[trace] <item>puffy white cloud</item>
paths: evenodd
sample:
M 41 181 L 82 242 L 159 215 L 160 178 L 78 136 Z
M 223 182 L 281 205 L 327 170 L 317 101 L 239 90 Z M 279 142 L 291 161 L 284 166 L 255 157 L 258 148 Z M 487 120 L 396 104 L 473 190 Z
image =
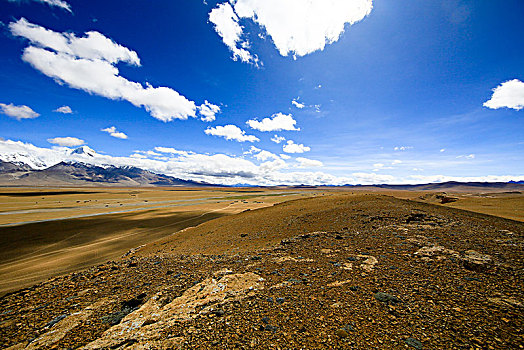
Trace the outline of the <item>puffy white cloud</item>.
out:
M 259 121 L 255 119 L 249 120 L 245 123 L 253 129 L 261 131 L 280 131 L 284 130 L 293 131 L 298 131 L 301 129 L 295 127 L 297 122 L 293 118 L 291 114 L 287 115 L 282 113 L 275 113 L 271 117 L 267 117 Z
M 323 163 L 321 161 L 315 160 L 310 159 L 302 157 L 297 157 L 296 160 L 300 163 L 299 166 L 301 168 L 319 167 L 323 166 Z
M 402 163 L 402 161 L 400 160 L 393 160 L 391 164 L 393 165 L 397 165 Z
M 200 154 L 188 151 L 184 154 L 176 154 L 172 157 L 161 157 L 157 159 L 144 158 L 148 155 L 159 154 L 153 151 L 137 151 L 129 157 L 115 157 L 90 151 L 91 156 L 73 153 L 71 149 L 65 147 L 41 148 L 28 143 L 8 140 L 0 140 L 0 159 L 4 161 L 14 161 L 26 163 L 36 169 L 42 169 L 64 161 L 80 161 L 85 163 L 103 166 L 109 165 L 120 166 L 136 166 L 156 173 L 168 175 L 183 179 L 228 185 L 244 184 L 257 185 L 278 185 L 282 184 L 293 185 L 305 184 L 314 185 L 370 184 L 393 183 L 421 183 L 451 181 L 482 181 L 495 182 L 520 181 L 524 180 L 524 176 L 505 176 L 452 177 L 441 175 L 432 175 L 428 176 L 414 175 L 403 178 L 397 178 L 391 175 L 357 172 L 351 174 L 347 176 L 337 176 L 322 172 L 300 171 L 281 171 L 288 167 L 282 159 L 265 162 L 257 166 L 252 162 L 243 158 L 221 154 Z
M 57 137 L 48 139 L 47 140 L 49 143 L 54 144 L 65 147 L 74 147 L 79 146 L 85 144 L 85 141 L 81 139 L 73 137 Z
M 405 151 L 410 149 L 414 149 L 413 148 L 412 146 L 397 146 L 393 148 L 395 149 L 393 150 L 398 151 Z
M 216 114 L 220 112 L 220 107 L 211 103 L 206 100 L 205 100 L 204 104 L 198 107 L 199 114 L 201 115 L 201 120 L 205 122 L 211 122 L 215 120 L 216 118 Z
M 60 0 L 33 0 L 33 1 L 42 3 L 52 6 L 58 7 L 68 11 L 69 12 L 73 12 L 71 11 L 71 7 L 66 1 Z M 14 2 L 20 2 L 23 0 L 9 0 L 7 1 Z
M 71 108 L 69 106 L 65 105 L 54 110 L 54 112 L 65 114 L 72 114 L 73 112 Z
M 272 141 L 278 144 L 286 140 L 286 138 L 281 136 L 275 135 L 273 135 L 275 136 L 271 138 L 271 142 Z
M 302 56 L 319 50 L 323 50 L 326 45 L 337 41 L 344 30 L 346 24 L 353 24 L 361 20 L 369 14 L 372 9 L 372 0 L 326 0 L 231 0 L 221 4 L 210 12 L 210 21 L 215 24 L 215 29 L 233 53 L 234 57 L 245 57 L 244 61 L 248 61 L 252 54 L 245 49 L 246 41 L 241 39 L 244 34 L 243 29 L 239 24 L 239 19 L 249 19 L 260 26 L 270 37 L 281 55 L 286 56 L 290 54 L 294 56 Z
M 101 131 L 106 132 L 111 136 L 116 138 L 123 139 L 127 139 L 128 137 L 125 133 L 117 131 L 116 127 L 114 126 L 112 126 L 107 128 L 101 129 Z
M 302 109 L 305 107 L 305 104 L 302 103 L 297 100 L 299 99 L 293 99 L 291 103 L 297 108 Z
M 285 160 L 291 159 L 291 156 L 290 156 L 286 154 L 280 154 L 280 157 Z
M 238 24 L 239 19 L 232 7 L 229 3 L 225 2 L 225 3 L 220 4 L 209 13 L 209 21 L 213 23 L 216 31 L 222 39 L 224 43 L 233 52 L 233 60 L 238 60 L 239 59 L 243 62 L 257 63 L 258 59 L 256 55 L 252 55 L 247 49 L 249 45 L 247 41 L 242 39 L 243 33 L 243 28 Z
M 493 90 L 493 94 L 491 98 L 483 104 L 486 107 L 493 109 L 497 109 L 506 107 L 517 110 L 524 108 L 524 82 L 517 79 L 512 79 L 514 80 L 507 81 L 503 83 L 494 89 Z
M 23 37 L 27 39 L 34 45 L 43 48 L 51 49 L 56 52 L 66 54 L 73 57 L 94 60 L 102 60 L 114 64 L 121 62 L 125 62 L 133 65 L 140 66 L 140 61 L 136 52 L 118 44 L 98 32 L 94 31 L 86 32 L 84 37 L 78 37 L 73 33 L 61 33 L 50 30 L 38 25 L 28 22 L 24 17 L 16 22 L 9 23 L 9 28 L 13 35 Z
M 269 151 L 260 149 L 252 145 L 250 149 L 247 153 L 246 151 L 245 154 L 253 154 L 254 158 L 260 161 L 266 161 L 269 159 L 278 160 L 282 158 L 279 156 Z
M 175 119 L 185 120 L 189 117 L 196 117 L 196 105 L 173 89 L 166 87 L 154 87 L 147 83 L 145 87 L 140 83 L 131 81 L 119 75 L 119 70 L 115 65 L 120 62 L 128 63 L 139 67 L 140 61 L 136 53 L 116 43 L 98 32 L 87 32 L 84 37 L 77 37 L 71 33 L 59 33 L 31 23 L 23 18 L 18 21 L 10 23 L 9 27 L 13 35 L 21 36 L 27 39 L 33 44 L 24 49 L 22 59 L 44 74 L 54 79 L 59 83 L 74 88 L 115 100 L 125 100 L 138 107 L 143 107 L 154 117 L 165 122 Z
M 260 140 L 256 136 L 252 135 L 245 135 L 245 131 L 241 130 L 238 126 L 229 124 L 230 125 L 212 127 L 208 127 L 205 131 L 206 134 L 216 136 L 223 137 L 227 140 L 235 140 L 239 142 L 255 142 Z
M 19 121 L 23 119 L 32 119 L 36 118 L 41 115 L 35 112 L 29 107 L 25 105 L 16 106 L 12 103 L 8 105 L 0 102 L 0 112 L 6 115 Z
M 302 144 L 297 144 L 292 140 L 288 140 L 286 144 L 283 147 L 283 151 L 287 153 L 302 153 L 310 151 L 310 147 L 306 146 L 305 146 Z

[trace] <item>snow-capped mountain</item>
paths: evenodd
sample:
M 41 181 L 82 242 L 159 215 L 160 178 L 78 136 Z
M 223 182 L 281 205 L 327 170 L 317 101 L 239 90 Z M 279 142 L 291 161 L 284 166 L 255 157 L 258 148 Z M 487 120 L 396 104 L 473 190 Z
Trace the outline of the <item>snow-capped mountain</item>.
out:
M 18 149 L 16 143 L 10 145 L 9 152 L 3 152 L 0 146 L 0 185 L 81 185 L 146 186 L 201 186 L 207 184 L 179 179 L 174 177 L 156 173 L 130 165 L 111 164 L 112 158 L 99 154 L 88 146 L 82 146 L 72 150 L 67 148 L 56 148 L 49 152 L 37 148 L 28 150 L 26 145 L 25 149 Z

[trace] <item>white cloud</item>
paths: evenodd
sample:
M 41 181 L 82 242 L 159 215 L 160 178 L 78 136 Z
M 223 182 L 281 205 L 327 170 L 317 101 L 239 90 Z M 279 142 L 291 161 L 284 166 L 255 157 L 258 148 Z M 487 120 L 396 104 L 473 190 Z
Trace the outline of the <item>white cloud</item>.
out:
M 267 159 L 272 159 L 277 160 L 281 158 L 277 155 L 265 150 L 261 150 L 260 152 L 254 155 L 254 156 L 257 160 L 264 161 L 269 160 Z
M 446 151 L 445 147 L 444 149 L 443 147 L 442 150 L 441 148 L 439 152 L 442 153 Z
M 393 165 L 397 165 L 402 163 L 402 161 L 400 160 L 393 160 L 391 164 Z
M 246 49 L 250 45 L 247 41 L 242 39 L 243 33 L 243 28 L 238 24 L 239 19 L 230 3 L 225 2 L 225 3 L 220 4 L 209 13 L 209 21 L 213 23 L 215 30 L 222 39 L 224 43 L 233 52 L 233 60 L 238 60 L 239 59 L 243 62 L 250 62 L 256 64 L 258 61 L 257 55 L 253 55 Z
M 268 151 L 260 149 L 254 146 L 251 146 L 249 151 L 243 153 L 246 154 L 252 154 L 254 158 L 260 161 L 266 161 L 269 159 L 277 160 L 281 159 L 281 157 Z
M 148 157 L 146 155 L 138 153 L 135 153 L 129 156 L 132 158 L 145 159 Z
M 253 129 L 261 131 L 279 131 L 283 130 L 294 131 L 298 131 L 301 129 L 295 127 L 297 122 L 293 118 L 291 114 L 287 115 L 282 113 L 276 113 L 271 116 L 271 118 L 264 118 L 261 122 L 255 119 L 249 120 L 245 123 Z
M 486 107 L 493 109 L 497 109 L 506 107 L 517 110 L 524 108 L 524 82 L 520 81 L 517 79 L 512 79 L 514 80 L 507 81 L 503 83 L 494 89 L 493 90 L 493 94 L 491 98 L 483 104 Z
M 300 102 L 298 102 L 298 99 L 293 99 L 291 103 L 297 108 L 302 109 L 305 107 L 305 104 L 304 104 Z
M 65 114 L 71 114 L 73 113 L 72 109 L 68 106 L 64 105 L 54 110 L 54 112 Z
M 71 9 L 70 5 L 65 1 L 61 0 L 32 0 L 36 2 L 44 3 L 50 6 L 53 6 L 61 8 L 70 12 L 72 12 Z M 9 0 L 7 1 L 14 2 L 21 2 L 21 0 Z
M 0 102 L 0 112 L 6 115 L 19 121 L 23 119 L 32 119 L 37 118 L 40 114 L 35 112 L 29 107 L 25 105 L 16 106 L 12 104 L 12 103 L 8 105 Z
M 291 156 L 290 156 L 286 154 L 280 154 L 280 157 L 285 160 L 291 159 Z
M 155 151 L 163 153 L 167 153 L 181 155 L 186 155 L 189 153 L 186 151 L 182 151 L 169 147 L 159 147 L 161 146 L 153 148 Z
M 25 37 L 33 44 L 24 49 L 22 59 L 44 74 L 54 79 L 57 83 L 115 100 L 125 100 L 138 107 L 143 107 L 154 117 L 165 122 L 175 119 L 185 120 L 189 117 L 196 117 L 196 107 L 194 102 L 189 100 L 171 88 L 165 87 L 154 87 L 147 83 L 145 87 L 140 83 L 131 81 L 119 75 L 119 71 L 115 64 L 123 62 L 136 66 L 140 66 L 140 60 L 135 52 L 114 42 L 98 32 L 87 32 L 84 37 L 77 37 L 71 33 L 59 33 L 31 23 L 23 18 L 15 22 L 10 23 L 9 27 L 13 35 Z
M 283 151 L 287 153 L 302 153 L 310 151 L 310 147 L 306 146 L 305 146 L 302 144 L 297 144 L 292 140 L 288 140 L 286 144 L 283 147 Z
M 460 155 L 455 158 L 459 159 L 461 158 L 468 159 L 473 159 L 475 158 L 475 154 L 470 154 L 468 155 Z
M 320 167 L 324 166 L 323 165 L 322 161 L 314 160 L 302 157 L 297 157 L 296 160 L 300 163 L 299 166 L 301 168 Z
M 372 167 L 377 168 L 382 168 L 386 165 L 382 163 L 376 163 L 372 165 L 374 166 Z
M 272 141 L 278 144 L 286 140 L 286 138 L 281 136 L 275 135 L 273 135 L 275 136 L 271 138 L 271 142 Z
M 116 138 L 123 139 L 127 139 L 128 137 L 125 133 L 117 131 L 116 127 L 114 126 L 109 127 L 104 129 L 101 129 L 101 131 L 106 132 L 111 136 Z
M 245 131 L 241 130 L 238 126 L 229 124 L 230 125 L 212 127 L 208 127 L 205 131 L 206 134 L 216 136 L 223 137 L 227 140 L 235 140 L 239 142 L 244 142 L 246 141 L 251 142 L 255 142 L 260 140 L 253 135 L 245 135 Z
M 397 178 L 391 175 L 359 172 L 350 173 L 346 176 L 337 176 L 322 172 L 303 171 L 283 172 L 287 165 L 282 159 L 265 162 L 257 166 L 252 162 L 243 158 L 222 154 L 201 154 L 190 152 L 160 159 L 150 159 L 143 156 L 158 153 L 153 151 L 137 151 L 129 157 L 118 157 L 92 152 L 92 156 L 71 153 L 71 149 L 64 147 L 43 148 L 37 147 L 29 143 L 9 140 L 0 141 L 0 159 L 4 161 L 19 161 L 24 162 L 36 169 L 42 169 L 64 161 L 77 161 L 102 166 L 112 165 L 117 166 L 136 166 L 156 173 L 168 175 L 183 179 L 228 185 L 244 184 L 257 185 L 278 185 L 282 184 L 293 185 L 305 184 L 314 185 L 370 184 L 393 183 L 421 183 L 451 181 L 482 181 L 495 182 L 520 181 L 524 180 L 524 176 L 493 175 L 470 177 L 453 177 L 441 175 L 413 175 L 403 178 Z
M 413 148 L 412 146 L 397 146 L 393 148 L 395 149 L 393 150 L 398 151 L 405 151 L 410 149 L 414 149 Z
M 206 100 L 205 100 L 204 104 L 203 104 L 197 108 L 201 116 L 201 120 L 205 122 L 211 122 L 215 120 L 216 118 L 216 114 L 220 112 L 220 107 L 211 103 Z
M 57 137 L 48 139 L 47 140 L 49 143 L 54 144 L 65 147 L 74 147 L 79 146 L 85 144 L 85 141 L 74 137 Z
M 332 0 L 327 2 L 323 0 L 311 0 L 307 1 L 299 0 L 231 0 L 221 4 L 210 12 L 210 21 L 215 24 L 215 29 L 225 43 L 233 53 L 234 57 L 247 62 L 252 59 L 252 54 L 246 50 L 246 41 L 241 39 L 244 34 L 243 29 L 239 24 L 239 19 L 249 19 L 260 26 L 272 40 L 277 49 L 282 56 L 294 55 L 292 57 L 302 56 L 319 50 L 323 50 L 326 45 L 336 42 L 344 31 L 346 23 L 353 24 L 361 20 L 369 14 L 372 9 L 372 0 Z

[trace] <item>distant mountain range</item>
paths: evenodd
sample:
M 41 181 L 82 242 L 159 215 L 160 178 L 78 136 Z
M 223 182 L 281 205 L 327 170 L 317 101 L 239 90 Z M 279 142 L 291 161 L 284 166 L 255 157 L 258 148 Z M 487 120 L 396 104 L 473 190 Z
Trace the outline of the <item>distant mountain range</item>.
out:
M 0 186 L 159 186 L 220 186 L 207 183 L 181 179 L 166 175 L 157 173 L 136 166 L 108 164 L 108 157 L 100 154 L 86 145 L 72 150 L 66 148 L 57 152 L 42 154 L 35 152 L 0 154 Z M 408 185 L 345 185 L 341 187 L 360 189 L 389 189 L 393 190 L 444 191 L 466 192 L 473 191 L 524 191 L 524 181 L 518 182 L 500 182 L 496 183 L 476 182 L 450 182 Z M 316 186 L 303 185 L 290 187 L 306 189 L 319 188 Z M 126 164 L 124 157 L 120 164 Z M 323 187 L 340 187 L 338 186 L 319 186 Z
M 212 186 L 209 184 L 184 180 L 131 166 L 116 166 L 112 165 L 102 166 L 71 160 L 65 160 L 47 167 L 41 160 L 24 155 L 10 154 L 8 157 L 4 156 L 0 163 L 0 185 L 6 186 L 192 186 Z M 72 156 L 95 157 L 97 153 L 86 145 L 70 151 Z

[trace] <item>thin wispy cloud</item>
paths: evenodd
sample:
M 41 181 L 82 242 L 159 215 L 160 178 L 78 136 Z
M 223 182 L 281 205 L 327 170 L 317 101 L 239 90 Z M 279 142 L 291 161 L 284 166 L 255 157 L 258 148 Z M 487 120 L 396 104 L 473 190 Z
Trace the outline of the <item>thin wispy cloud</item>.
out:
M 85 144 L 85 141 L 81 139 L 74 137 L 57 137 L 48 139 L 47 140 L 49 143 L 65 147 L 74 147 L 79 146 Z

